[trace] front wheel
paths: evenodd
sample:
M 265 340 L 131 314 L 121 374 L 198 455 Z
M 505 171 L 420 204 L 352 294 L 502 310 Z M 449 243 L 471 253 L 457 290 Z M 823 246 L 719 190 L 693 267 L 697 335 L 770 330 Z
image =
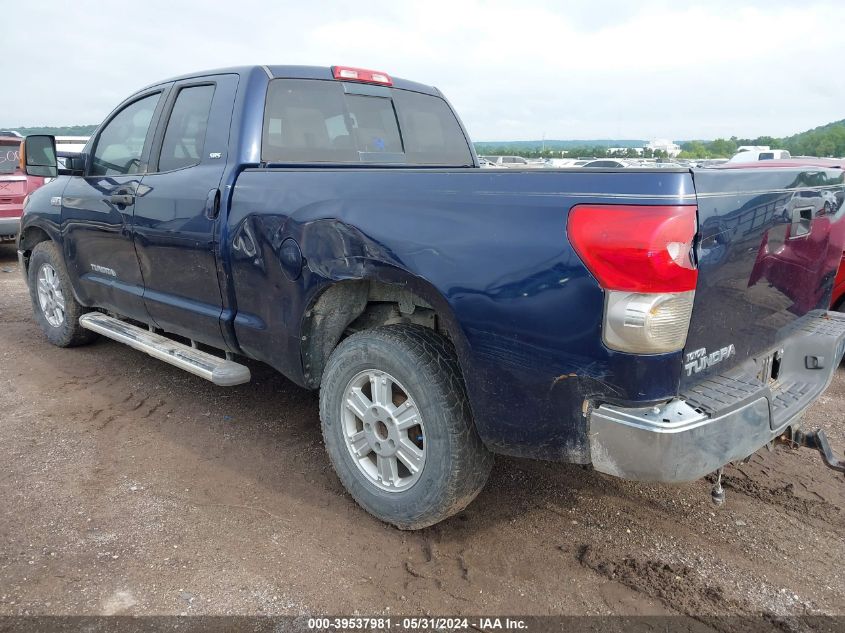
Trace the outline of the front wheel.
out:
M 376 517 L 403 529 L 419 529 L 441 521 L 465 508 L 484 486 L 492 465 L 493 457 L 483 445 L 475 429 L 454 350 L 447 340 L 433 331 L 419 326 L 393 325 L 359 332 L 344 340 L 331 355 L 323 376 L 320 398 L 320 407 L 323 435 L 328 454 L 343 485 L 361 506 Z
M 28 268 L 28 282 L 35 318 L 47 338 L 51 343 L 60 347 L 69 347 L 89 343 L 97 337 L 95 333 L 80 327 L 79 318 L 87 310 L 74 299 L 67 271 L 59 249 L 53 242 L 41 242 L 33 249 Z

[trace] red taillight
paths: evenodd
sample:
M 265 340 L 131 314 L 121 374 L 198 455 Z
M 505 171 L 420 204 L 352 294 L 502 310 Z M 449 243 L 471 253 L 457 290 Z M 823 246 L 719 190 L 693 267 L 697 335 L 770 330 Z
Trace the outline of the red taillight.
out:
M 678 293 L 696 289 L 697 271 L 690 257 L 696 230 L 696 206 L 581 205 L 571 209 L 568 222 L 569 239 L 579 256 L 604 289 L 646 293 Z
M 334 79 L 380 84 L 381 85 L 392 86 L 392 80 L 388 74 L 383 72 L 357 68 L 341 66 L 333 66 L 332 69 Z

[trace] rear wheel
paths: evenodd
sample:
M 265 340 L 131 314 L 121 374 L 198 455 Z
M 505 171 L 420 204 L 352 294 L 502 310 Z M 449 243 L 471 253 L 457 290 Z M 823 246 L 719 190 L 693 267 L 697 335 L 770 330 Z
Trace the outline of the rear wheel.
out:
M 493 460 L 479 438 L 472 421 L 463 383 L 453 348 L 443 337 L 420 326 L 395 325 L 363 331 L 344 340 L 331 355 L 323 376 L 320 399 L 323 436 L 329 456 L 342 483 L 360 505 L 376 517 L 404 529 L 419 529 L 436 523 L 460 511 L 472 501 L 486 482 Z
M 28 268 L 28 282 L 35 318 L 48 340 L 55 345 L 62 347 L 69 347 L 88 343 L 97 338 L 96 334 L 81 327 L 78 318 L 87 311 L 74 298 L 66 268 L 58 248 L 55 243 L 47 241 L 37 244 L 33 249 Z

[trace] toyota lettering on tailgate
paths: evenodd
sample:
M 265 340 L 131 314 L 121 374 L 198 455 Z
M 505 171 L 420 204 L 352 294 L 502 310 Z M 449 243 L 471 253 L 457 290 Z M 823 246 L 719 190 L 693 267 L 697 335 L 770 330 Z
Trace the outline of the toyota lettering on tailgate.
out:
M 736 354 L 734 343 L 708 354 L 706 348 L 701 348 L 686 354 L 686 361 L 684 367 L 688 376 L 699 373 L 710 367 L 717 364 Z

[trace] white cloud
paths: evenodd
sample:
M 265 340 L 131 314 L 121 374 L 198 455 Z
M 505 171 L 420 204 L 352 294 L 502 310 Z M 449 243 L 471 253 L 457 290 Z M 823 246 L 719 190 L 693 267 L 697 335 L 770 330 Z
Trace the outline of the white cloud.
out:
M 787 134 L 845 117 L 845 84 L 839 77 L 844 50 L 845 16 L 837 2 L 807 0 L 799 5 L 786 1 L 685 3 L 660 0 L 561 3 L 470 0 L 311 2 L 170 2 L 151 0 L 129 10 L 91 0 L 13 4 L 6 8 L 8 21 L 22 27 L 4 32 L 5 50 L 18 52 L 5 57 L 2 69 L 4 86 L 15 86 L 0 113 L 0 125 L 96 123 L 123 97 L 143 85 L 172 75 L 208 68 L 251 63 L 367 66 L 440 87 L 453 104 L 476 140 L 531 138 L 710 138 L 729 135 Z

